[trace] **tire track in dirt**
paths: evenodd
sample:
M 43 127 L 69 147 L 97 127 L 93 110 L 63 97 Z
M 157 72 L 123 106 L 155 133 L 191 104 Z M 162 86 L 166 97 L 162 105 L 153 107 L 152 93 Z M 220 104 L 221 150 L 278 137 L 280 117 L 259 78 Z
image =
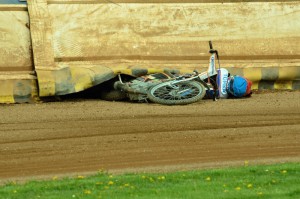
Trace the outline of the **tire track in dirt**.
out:
M 300 146 L 299 141 L 300 117 L 299 93 L 279 93 L 254 96 L 253 98 L 245 100 L 229 100 L 215 103 L 211 101 L 207 101 L 186 106 L 178 106 L 174 107 L 146 104 L 115 103 L 96 101 L 86 101 L 54 103 L 1 107 L 4 117 L 0 121 L 0 181 L 11 179 L 21 179 L 31 177 L 61 175 L 68 175 L 76 173 L 94 172 L 103 168 L 112 172 L 137 171 L 162 171 L 226 166 L 231 165 L 242 165 L 246 159 L 251 162 L 266 163 L 288 161 L 300 161 Z
M 2 140 L 0 140 L 0 144 L 4 144 L 24 142 L 63 139 L 77 138 L 84 137 L 93 137 L 111 135 L 116 135 L 140 133 L 159 132 L 194 130 L 238 128 L 266 126 L 296 125 L 300 123 L 300 115 L 291 114 L 279 115 L 274 114 L 271 116 L 257 115 L 254 120 L 252 115 L 236 115 L 236 119 L 232 117 L 215 115 L 208 117 L 204 117 L 201 115 L 195 115 L 191 116 L 187 115 L 168 115 L 168 117 L 154 117 L 152 116 L 127 119 L 122 118 L 118 119 L 93 119 L 92 121 L 86 120 L 85 121 L 79 120 L 63 121 L 36 123 L 11 124 L 2 124 L 1 127 L 0 134 L 2 131 Z M 156 125 L 149 127 L 149 120 Z M 61 128 L 53 131 L 55 126 L 59 126 Z M 83 128 L 86 132 L 82 134 Z M 35 139 L 28 139 L 33 137 Z

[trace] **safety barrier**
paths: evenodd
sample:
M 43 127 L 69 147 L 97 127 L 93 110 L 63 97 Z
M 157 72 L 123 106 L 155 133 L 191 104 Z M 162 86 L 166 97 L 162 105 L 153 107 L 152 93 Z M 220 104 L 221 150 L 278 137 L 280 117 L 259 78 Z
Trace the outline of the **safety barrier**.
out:
M 114 77 L 118 72 L 134 75 L 157 72 L 167 69 L 179 71 L 183 73 L 194 69 L 205 70 L 208 60 L 208 41 L 212 40 L 221 55 L 222 67 L 226 68 L 233 74 L 242 75 L 253 81 L 253 89 L 299 89 L 300 72 L 300 20 L 300 1 L 259 0 L 255 1 L 227 0 L 152 0 L 146 3 L 142 0 L 117 0 L 113 3 L 103 0 L 28 0 L 26 5 L 0 5 L 0 103 L 30 101 L 37 95 L 41 97 L 45 96 L 62 95 L 81 91 Z M 17 72 L 24 74 L 33 74 L 31 78 L 8 80 L 7 78 Z M 21 87 L 28 88 L 26 92 L 19 92 Z

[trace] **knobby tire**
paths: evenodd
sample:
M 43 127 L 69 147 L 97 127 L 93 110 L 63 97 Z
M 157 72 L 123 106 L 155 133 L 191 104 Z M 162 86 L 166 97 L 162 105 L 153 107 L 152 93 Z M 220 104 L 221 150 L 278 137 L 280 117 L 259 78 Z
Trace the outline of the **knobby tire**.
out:
M 185 82 L 179 82 L 175 85 L 179 87 L 179 90 L 189 90 L 187 91 L 192 93 L 182 97 L 183 96 L 178 96 L 176 97 L 171 95 L 170 93 L 175 92 L 173 88 L 168 85 L 164 83 L 159 84 L 154 86 L 150 88 L 147 95 L 149 100 L 155 103 L 157 103 L 167 105 L 183 105 L 193 103 L 198 101 L 204 97 L 206 93 L 205 87 L 200 83 L 196 81 L 187 81 Z

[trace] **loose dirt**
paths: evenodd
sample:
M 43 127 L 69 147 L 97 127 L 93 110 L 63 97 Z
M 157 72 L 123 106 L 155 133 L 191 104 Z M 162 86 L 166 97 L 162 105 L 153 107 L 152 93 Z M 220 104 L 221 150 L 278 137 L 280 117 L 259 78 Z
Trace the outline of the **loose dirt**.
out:
M 251 164 L 262 164 L 286 162 L 300 162 L 300 91 L 285 92 L 264 93 L 254 94 L 251 98 L 239 99 L 228 99 L 215 102 L 211 100 L 203 100 L 193 104 L 182 106 L 165 106 L 157 104 L 122 102 L 110 102 L 93 99 L 80 99 L 57 102 L 30 104 L 0 105 L 0 181 L 16 180 L 32 178 L 36 179 L 54 176 L 95 173 L 101 168 L 110 172 L 155 172 L 243 165 L 245 161 Z

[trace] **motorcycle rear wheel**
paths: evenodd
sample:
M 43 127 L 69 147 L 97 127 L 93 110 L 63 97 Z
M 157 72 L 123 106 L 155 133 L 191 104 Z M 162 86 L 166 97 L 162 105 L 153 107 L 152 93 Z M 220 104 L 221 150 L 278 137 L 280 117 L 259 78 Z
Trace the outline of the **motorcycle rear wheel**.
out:
M 204 97 L 206 93 L 205 87 L 200 83 L 196 81 L 188 81 L 184 82 L 179 82 L 175 84 L 173 84 L 176 88 L 170 86 L 169 84 L 163 83 L 156 85 L 149 89 L 147 95 L 150 101 L 161 104 L 168 105 L 183 105 L 192 103 L 196 102 Z

